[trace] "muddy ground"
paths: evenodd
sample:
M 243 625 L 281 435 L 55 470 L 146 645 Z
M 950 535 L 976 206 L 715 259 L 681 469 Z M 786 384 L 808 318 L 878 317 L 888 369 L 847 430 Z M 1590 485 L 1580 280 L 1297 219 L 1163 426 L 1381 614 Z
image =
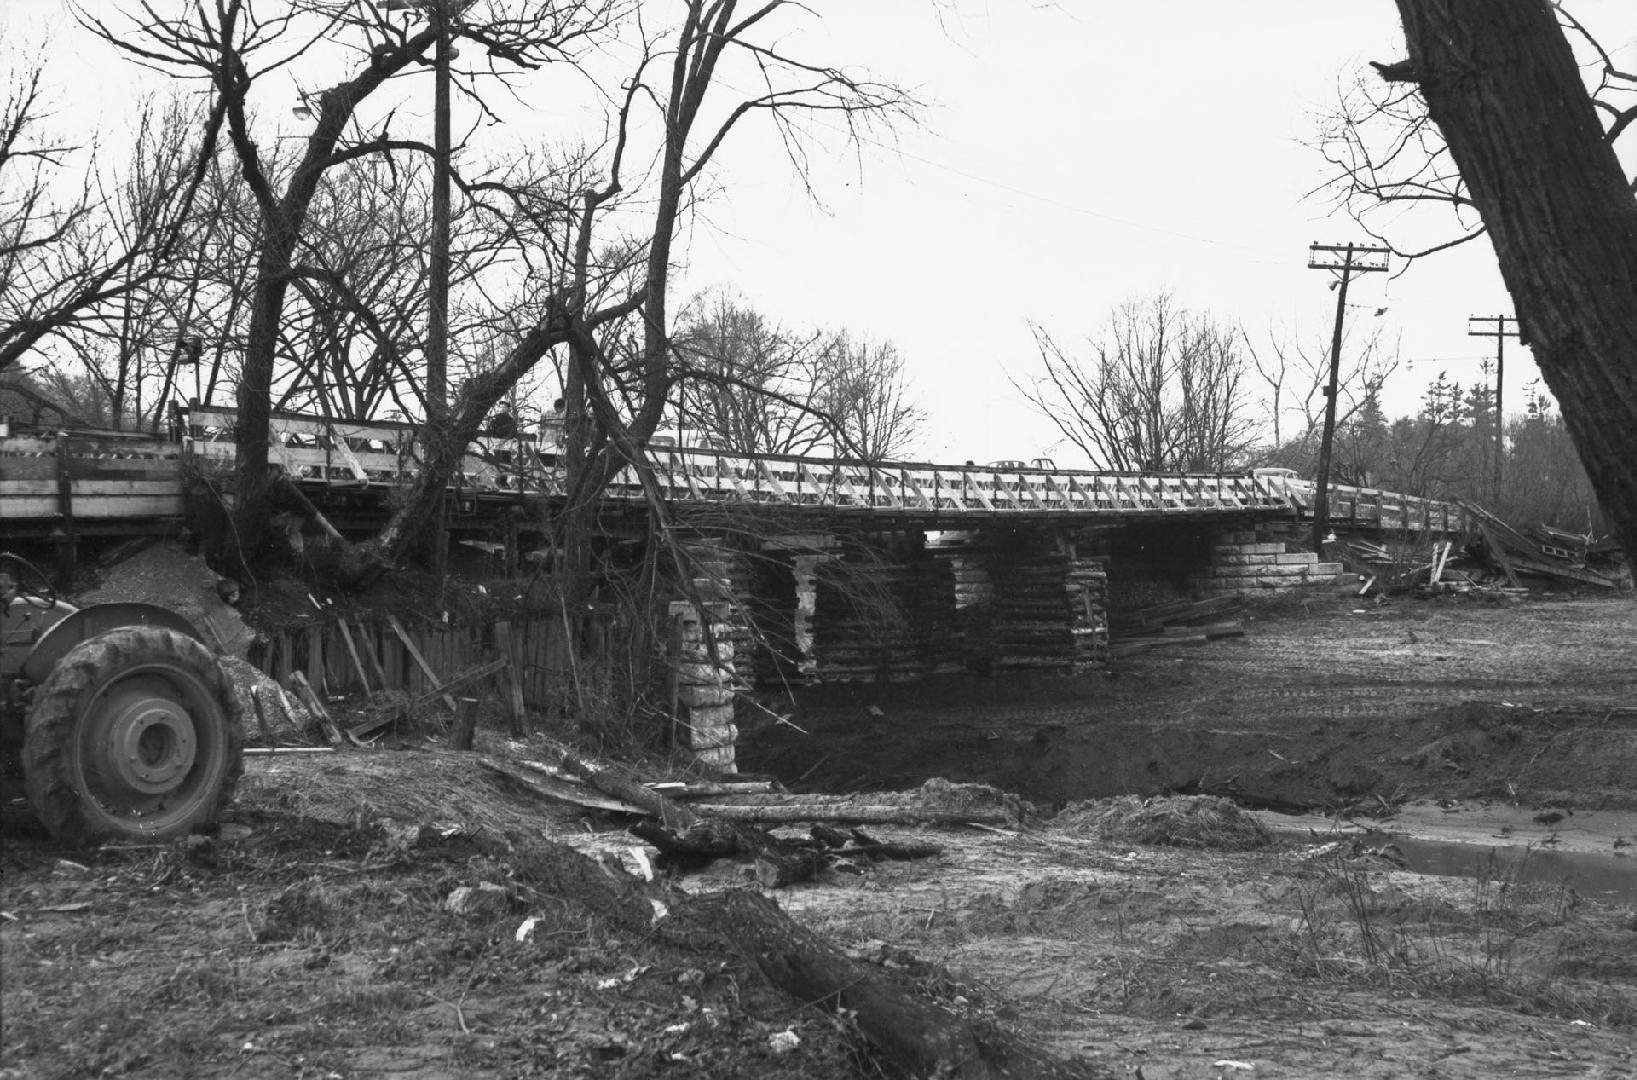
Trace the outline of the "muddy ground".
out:
M 990 781 L 1036 799 L 1043 813 L 1023 829 L 879 827 L 879 834 L 940 843 L 937 859 L 845 865 L 775 895 L 794 917 L 922 997 L 961 1016 L 1016 1032 L 1111 1077 L 1637 1076 L 1637 915 L 1629 891 L 1600 892 L 1525 873 L 1530 861 L 1567 846 L 1618 869 L 1637 847 L 1637 603 L 1543 599 L 1509 607 L 1415 599 L 1359 609 L 1335 596 L 1257 614 L 1245 638 L 1154 651 L 1120 662 L 1116 677 L 965 682 L 876 693 L 804 692 L 784 725 L 750 734 L 744 760 L 803 788 L 911 787 L 930 774 Z M 667 918 L 635 917 L 607 899 L 639 866 L 624 818 L 545 802 L 427 739 L 422 750 L 253 757 L 229 821 L 218 834 L 175 844 L 67 852 L 26 831 L 7 835 L 0 882 L 1 1077 L 893 1077 L 849 1018 L 802 1005 L 769 986 L 732 932 L 709 919 L 711 894 L 753 885 L 749 867 L 729 861 L 639 887 L 666 900 Z M 1246 851 L 1156 845 L 1105 831 L 1089 798 L 1125 793 L 1228 792 L 1250 804 L 1343 813 L 1262 819 L 1287 826 L 1270 844 Z M 1442 829 L 1477 850 L 1512 847 L 1521 859 L 1458 877 L 1413 873 L 1397 832 L 1436 836 Z M 485 732 L 488 753 L 529 755 Z M 561 862 L 565 845 L 593 861 Z
M 1158 648 L 1116 661 L 1108 676 L 968 679 L 876 689 L 818 688 L 798 690 L 796 702 L 768 700 L 796 726 L 764 724 L 748 738 L 740 759 L 744 767 L 771 771 L 818 791 L 909 786 L 930 775 L 991 783 L 1045 804 L 1130 793 L 1210 792 L 1260 806 L 1365 811 L 1416 798 L 1495 799 L 1593 809 L 1637 809 L 1637 604 L 1628 593 L 1613 599 L 1536 599 L 1505 605 L 1458 596 L 1366 602 L 1327 591 L 1251 611 L 1244 637 Z

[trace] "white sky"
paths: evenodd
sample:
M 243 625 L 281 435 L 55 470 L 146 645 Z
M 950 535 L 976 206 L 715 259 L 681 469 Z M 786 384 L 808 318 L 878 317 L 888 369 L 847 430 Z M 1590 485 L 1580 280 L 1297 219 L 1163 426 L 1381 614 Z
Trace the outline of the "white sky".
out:
M 716 165 L 723 193 L 688 237 L 684 289 L 729 284 L 762 310 L 794 327 L 841 327 L 895 343 L 909 364 L 915 397 L 931 416 L 919 450 L 934 461 L 1051 455 L 1064 465 L 1081 463 L 1013 389 L 1007 375 L 1026 376 L 1038 363 L 1027 323 L 1037 319 L 1065 344 L 1094 336 L 1119 302 L 1169 289 L 1180 303 L 1243 325 L 1257 339 L 1272 325 L 1310 345 L 1328 340 L 1335 300 L 1326 274 L 1306 269 L 1309 243 L 1368 239 L 1323 198 L 1301 199 L 1322 179 L 1322 161 L 1301 143 L 1314 137 L 1317 114 L 1368 60 L 1398 60 L 1404 48 L 1392 0 L 1150 0 L 1142 2 L 999 0 L 819 0 L 819 27 L 791 39 L 807 54 L 907 86 L 927 104 L 919 121 L 852 156 L 837 138 L 813 159 L 822 208 L 811 203 L 765 128 L 737 132 Z M 1468 314 L 1512 314 L 1486 242 L 1419 263 L 1402 277 L 1371 273 L 1355 280 L 1349 317 L 1375 318 L 1400 337 L 1405 364 L 1389 390 L 1389 412 L 1410 412 L 1425 384 L 1442 369 L 1461 382 L 1476 381 L 1494 340 L 1467 337 Z M 73 25 L 58 26 L 52 48 L 78 114 L 117 111 L 137 81 L 136 71 L 86 43 Z M 1637 6 L 1626 0 L 1580 0 L 1573 9 L 1613 47 L 1637 68 Z M 62 0 L 0 0 L 0 29 L 36 29 L 62 11 Z M 1510 342 L 1505 393 L 1509 412 L 1522 408 L 1524 386 L 1537 375 L 1525 351 Z M 554 138 L 559 113 L 544 107 L 535 115 L 541 140 Z

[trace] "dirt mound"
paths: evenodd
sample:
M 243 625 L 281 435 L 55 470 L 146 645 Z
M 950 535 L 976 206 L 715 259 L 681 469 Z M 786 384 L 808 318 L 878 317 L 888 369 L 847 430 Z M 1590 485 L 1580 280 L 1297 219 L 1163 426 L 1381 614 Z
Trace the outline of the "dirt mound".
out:
M 246 625 L 239 612 L 224 599 L 224 594 L 237 597 L 238 584 L 225 581 L 207 566 L 201 557 L 187 554 L 178 544 L 160 543 L 145 548 L 109 569 L 95 586 L 72 597 L 72 602 L 81 607 L 99 603 L 130 602 L 147 603 L 170 610 L 188 619 L 206 644 L 222 654 L 243 657 L 255 640 L 255 632 Z
M 1035 815 L 1033 808 L 1026 800 L 988 785 L 973 783 L 956 783 L 941 777 L 933 777 L 924 782 L 918 790 L 918 803 L 929 809 L 955 812 L 969 810 L 998 809 L 1005 812 L 1009 820 L 1021 824 Z
M 1074 804 L 1058 814 L 1053 823 L 1067 832 L 1094 835 L 1108 843 L 1241 851 L 1263 847 L 1271 843 L 1274 837 L 1260 821 L 1227 799 L 1210 796 L 1182 796 L 1142 799 L 1132 795 L 1108 800 L 1098 800 Z

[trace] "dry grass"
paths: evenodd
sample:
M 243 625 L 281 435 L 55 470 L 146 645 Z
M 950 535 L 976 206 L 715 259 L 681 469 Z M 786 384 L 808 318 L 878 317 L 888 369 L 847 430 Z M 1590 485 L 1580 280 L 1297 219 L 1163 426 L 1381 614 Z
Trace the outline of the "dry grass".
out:
M 559 808 L 535 799 L 519 799 L 507 780 L 484 768 L 473 754 L 432 750 L 369 754 L 336 753 L 317 765 L 312 758 L 251 757 L 236 802 L 242 808 L 272 810 L 347 824 L 371 823 L 383 819 L 444 829 L 451 828 L 507 843 L 519 837 L 539 837 L 544 829 L 573 814 L 572 808 Z
M 1090 833 L 1108 844 L 1135 844 L 1232 851 L 1254 850 L 1272 844 L 1272 835 L 1262 823 L 1227 799 L 1210 796 L 1177 796 L 1144 798 L 1127 796 L 1079 803 L 1066 807 L 1054 820 L 1054 824 L 1068 833 Z

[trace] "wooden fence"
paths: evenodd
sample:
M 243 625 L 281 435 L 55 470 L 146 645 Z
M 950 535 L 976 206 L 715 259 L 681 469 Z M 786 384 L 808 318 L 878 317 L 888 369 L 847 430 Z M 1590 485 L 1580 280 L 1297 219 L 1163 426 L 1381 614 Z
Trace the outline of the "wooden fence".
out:
M 534 614 L 477 626 L 402 622 L 391 616 L 354 621 L 340 616 L 267 633 L 268 643 L 255 659 L 263 672 L 287 686 L 293 673 L 300 672 L 321 696 L 341 697 L 384 689 L 402 690 L 413 698 L 438 695 L 439 685 L 498 658 L 509 661 L 505 669 L 455 689 L 455 696 L 507 701 L 514 673 L 525 703 L 549 714 L 561 709 L 570 698 L 576 674 L 569 660 L 561 615 Z

